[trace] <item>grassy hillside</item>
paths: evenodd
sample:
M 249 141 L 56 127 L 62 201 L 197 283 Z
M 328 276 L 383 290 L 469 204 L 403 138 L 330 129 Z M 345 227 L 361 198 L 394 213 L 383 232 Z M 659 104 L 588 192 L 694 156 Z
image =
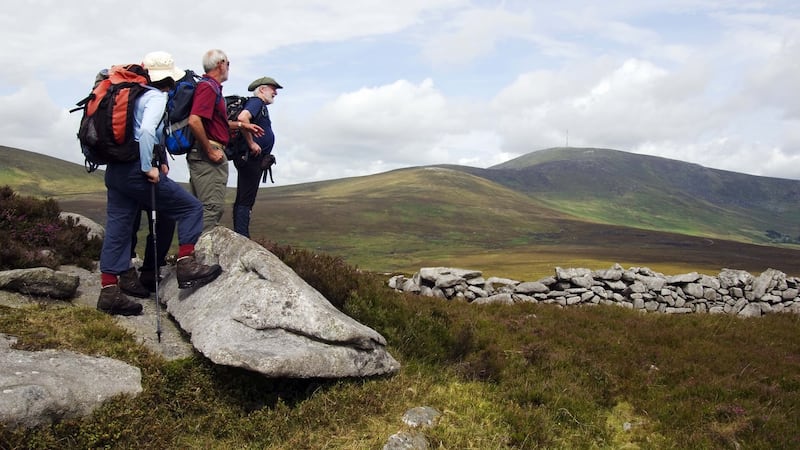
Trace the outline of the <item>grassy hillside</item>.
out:
M 628 266 L 647 266 L 666 274 L 696 271 L 711 273 L 727 267 L 759 272 L 771 267 L 792 274 L 800 273 L 800 253 L 792 246 L 785 248 L 747 243 L 747 236 L 762 233 L 764 219 L 792 221 L 772 212 L 717 205 L 690 197 L 686 193 L 664 194 L 670 188 L 662 183 L 649 186 L 640 178 L 637 189 L 612 196 L 599 184 L 613 177 L 577 178 L 562 172 L 527 173 L 522 169 L 491 169 L 428 167 L 404 169 L 368 176 L 261 189 L 255 206 L 250 230 L 253 237 L 340 256 L 350 263 L 371 271 L 412 273 L 423 266 L 448 265 L 482 270 L 488 274 L 533 280 L 551 274 L 554 266 L 604 268 L 616 262 Z M 4 162 L 2 173 L 25 173 L 7 180 L 19 193 L 55 197 L 64 210 L 79 212 L 103 224 L 105 217 L 105 189 L 102 184 L 102 173 L 87 175 L 81 166 L 18 150 L 7 166 Z M 620 162 L 632 158 L 621 152 L 609 151 L 609 162 L 597 163 L 597 171 L 619 171 Z M 231 226 L 230 210 L 235 190 L 230 188 L 223 225 Z
M 384 174 L 290 187 L 265 189 L 260 193 L 252 221 L 253 234 L 281 242 L 295 243 L 321 251 L 347 255 L 360 264 L 379 269 L 392 269 L 385 265 L 388 257 L 395 267 L 404 260 L 416 259 L 421 253 L 447 257 L 467 251 L 480 251 L 512 247 L 558 234 L 561 228 L 555 219 L 564 219 L 565 215 L 551 210 L 532 198 L 474 176 L 446 169 L 421 168 L 394 171 Z
M 8 185 L 14 188 L 19 194 L 63 199 L 104 191 L 103 171 L 98 171 L 88 174 L 82 165 L 75 164 L 41 154 L 8 147 L 0 146 L 0 185 Z

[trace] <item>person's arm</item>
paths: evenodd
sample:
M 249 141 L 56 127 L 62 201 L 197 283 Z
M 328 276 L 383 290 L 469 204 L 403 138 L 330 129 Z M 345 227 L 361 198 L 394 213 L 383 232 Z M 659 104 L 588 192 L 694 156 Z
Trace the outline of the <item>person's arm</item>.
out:
M 229 129 L 240 129 L 245 132 L 255 135 L 256 137 L 263 136 L 264 132 L 263 128 L 258 125 L 249 122 L 245 122 L 239 119 L 235 121 L 228 121 Z
M 166 146 L 164 145 L 159 145 L 156 147 L 158 151 L 158 155 L 157 159 L 161 174 L 168 175 L 169 171 L 169 164 L 167 155 Z
M 258 156 L 261 152 L 260 146 L 254 141 L 252 132 L 242 131 L 243 135 L 251 154 L 254 156 Z M 243 109 L 240 113 L 237 118 L 242 124 L 250 125 L 250 121 L 253 115 L 247 109 Z M 248 128 L 243 128 L 245 130 Z M 263 128 L 262 133 L 263 135 Z
M 201 81 L 197 85 L 194 96 L 193 105 L 188 120 L 188 124 L 195 138 L 195 147 L 206 154 L 208 159 L 212 162 L 218 164 L 224 160 L 224 151 L 212 148 L 203 123 L 203 116 L 210 120 L 213 116 L 216 107 L 216 103 L 219 99 L 218 93 L 210 83 Z
M 140 170 L 146 174 L 150 182 L 157 183 L 159 178 L 159 169 L 152 166 L 154 146 L 159 142 L 156 134 L 163 115 L 166 104 L 166 97 L 163 95 L 155 95 L 148 92 L 140 99 L 143 103 L 143 109 L 138 137 L 140 158 Z
M 209 160 L 215 163 L 221 163 L 225 154 L 220 150 L 214 149 L 210 144 L 209 139 L 205 131 L 201 117 L 195 114 L 190 114 L 188 121 L 188 124 L 195 138 L 196 146 L 199 150 L 205 152 Z

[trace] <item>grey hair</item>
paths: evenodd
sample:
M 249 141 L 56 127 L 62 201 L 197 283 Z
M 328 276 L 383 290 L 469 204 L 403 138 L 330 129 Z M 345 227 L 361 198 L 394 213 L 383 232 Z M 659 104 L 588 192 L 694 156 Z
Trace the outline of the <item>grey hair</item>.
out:
M 204 71 L 208 72 L 212 70 L 222 61 L 226 60 L 227 58 L 226 54 L 221 50 L 217 49 L 213 49 L 206 52 L 203 58 L 202 62 Z

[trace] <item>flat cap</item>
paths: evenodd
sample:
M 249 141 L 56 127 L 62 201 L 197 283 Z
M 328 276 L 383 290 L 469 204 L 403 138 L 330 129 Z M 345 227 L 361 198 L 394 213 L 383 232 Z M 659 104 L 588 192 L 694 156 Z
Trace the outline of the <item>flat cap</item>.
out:
M 262 85 L 269 85 L 273 86 L 277 89 L 283 88 L 279 83 L 272 78 L 266 76 L 257 79 L 251 83 L 248 87 L 248 91 L 253 91 L 257 88 Z

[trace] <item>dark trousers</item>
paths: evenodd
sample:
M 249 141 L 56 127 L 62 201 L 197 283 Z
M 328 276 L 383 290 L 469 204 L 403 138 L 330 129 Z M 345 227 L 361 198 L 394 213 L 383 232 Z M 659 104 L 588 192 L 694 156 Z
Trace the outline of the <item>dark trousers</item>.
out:
M 138 240 L 138 229 L 137 224 L 140 224 L 142 212 L 144 211 L 148 221 L 148 232 L 143 261 L 141 268 L 142 271 L 151 271 L 155 270 L 155 262 L 158 261 L 159 268 L 166 265 L 166 257 L 172 244 L 175 227 L 175 221 L 167 217 L 163 213 L 156 212 L 156 239 L 157 253 L 154 255 L 153 217 L 151 211 L 147 209 L 142 210 L 140 209 L 134 219 L 134 228 L 131 238 L 131 258 L 136 257 L 135 250 Z
M 250 157 L 246 160 L 235 160 L 234 164 L 237 170 L 237 186 L 236 195 L 233 211 L 234 232 L 249 238 L 249 228 L 251 211 L 255 202 L 262 176 L 264 171 L 261 167 L 261 158 Z

